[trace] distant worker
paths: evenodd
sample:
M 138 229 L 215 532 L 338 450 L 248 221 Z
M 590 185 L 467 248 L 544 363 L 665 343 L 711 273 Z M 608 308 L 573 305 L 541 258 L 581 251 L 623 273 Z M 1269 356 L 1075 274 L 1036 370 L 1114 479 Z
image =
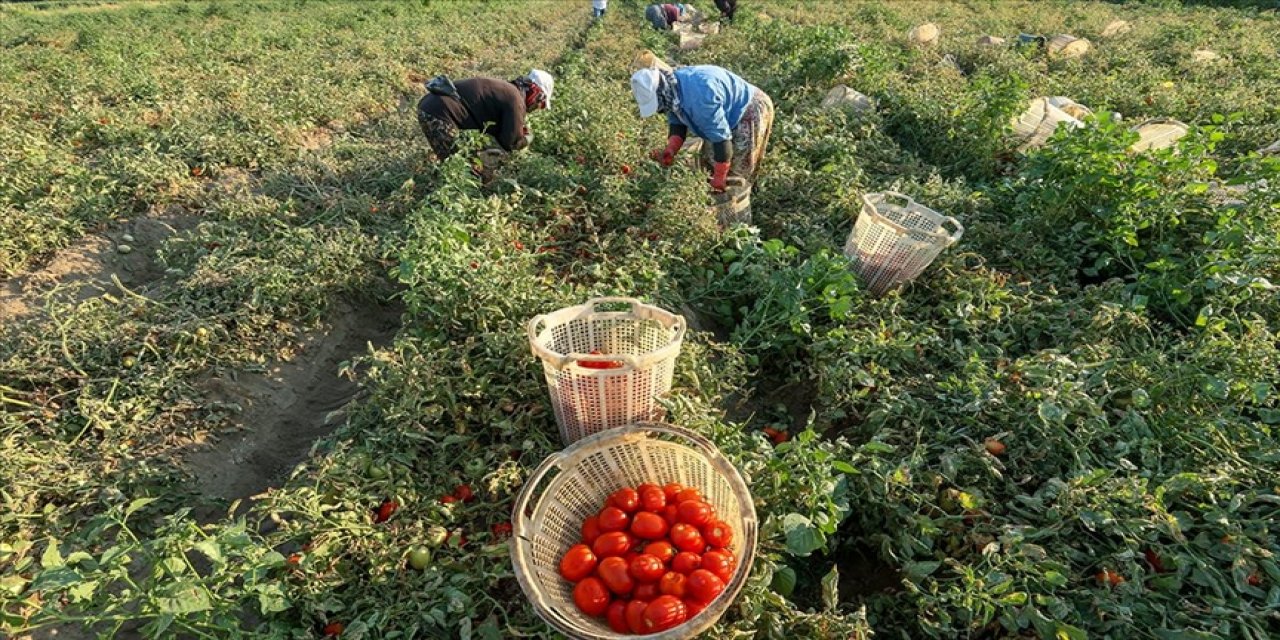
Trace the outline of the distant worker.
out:
M 768 95 L 742 78 L 718 66 L 707 65 L 680 67 L 673 70 L 657 65 L 636 71 L 631 78 L 631 85 L 642 119 L 657 113 L 666 113 L 668 122 L 668 142 L 666 148 L 651 152 L 651 157 L 665 166 L 670 166 L 690 133 L 705 140 L 703 153 L 712 168 L 711 189 L 716 192 L 724 192 L 729 174 L 753 181 L 766 150 L 774 115 L 774 106 Z
M 684 11 L 684 5 L 669 3 L 662 4 L 650 4 L 646 9 L 646 17 L 650 22 L 654 29 L 663 30 L 670 30 L 675 23 L 679 21 Z
M 599 19 L 603 17 L 607 10 L 608 0 L 592 0 L 593 16 L 595 19 Z
M 442 75 L 428 83 L 428 94 L 420 100 L 417 110 L 418 121 L 425 136 L 440 162 L 457 152 L 456 140 L 459 130 L 476 130 L 488 134 L 506 153 L 527 147 L 532 136 L 526 122 L 526 114 L 532 111 L 549 108 L 554 90 L 554 78 L 547 72 L 535 69 L 527 75 L 509 81 L 495 78 L 481 77 L 461 80 L 454 84 Z
M 732 21 L 737 8 L 737 0 L 714 0 L 715 6 L 720 10 L 722 18 Z

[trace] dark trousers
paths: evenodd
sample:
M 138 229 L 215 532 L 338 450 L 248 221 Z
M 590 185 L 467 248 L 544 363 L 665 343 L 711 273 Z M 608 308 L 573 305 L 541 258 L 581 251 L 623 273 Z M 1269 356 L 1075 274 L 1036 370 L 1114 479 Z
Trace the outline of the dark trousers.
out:
M 737 0 L 715 0 L 715 5 L 720 11 L 723 17 L 732 20 L 737 7 Z

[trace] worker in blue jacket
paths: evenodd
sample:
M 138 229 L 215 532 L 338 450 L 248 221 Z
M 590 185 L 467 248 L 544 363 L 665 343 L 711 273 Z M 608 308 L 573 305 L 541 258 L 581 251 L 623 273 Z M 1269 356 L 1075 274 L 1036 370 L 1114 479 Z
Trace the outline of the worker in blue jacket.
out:
M 668 142 L 665 148 L 652 152 L 651 158 L 669 167 L 690 133 L 705 140 L 703 152 L 712 168 L 711 187 L 713 191 L 724 192 L 729 174 L 753 181 L 767 147 L 774 115 L 774 106 L 769 96 L 737 75 L 721 67 L 709 65 L 690 66 L 668 69 L 660 65 L 635 71 L 631 79 L 631 86 L 642 117 L 646 118 L 656 113 L 666 113 L 668 121 Z

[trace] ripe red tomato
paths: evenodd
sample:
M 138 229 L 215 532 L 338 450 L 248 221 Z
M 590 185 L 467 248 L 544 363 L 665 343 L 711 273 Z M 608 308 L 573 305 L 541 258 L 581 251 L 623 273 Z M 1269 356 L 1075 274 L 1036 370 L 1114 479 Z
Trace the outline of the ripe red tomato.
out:
M 629 633 L 630 627 L 626 618 L 626 612 L 628 603 L 622 600 L 614 600 L 608 607 L 606 611 L 606 619 L 610 628 L 617 633 Z
M 345 631 L 345 626 L 339 622 L 333 622 L 326 625 L 323 629 L 323 635 L 327 637 L 336 637 L 341 635 Z
M 670 530 L 670 538 L 675 547 L 682 551 L 686 551 L 700 554 L 706 550 L 706 543 L 702 535 L 695 526 L 684 523 L 679 523 L 672 526 Z
M 628 564 L 629 567 L 632 561 L 640 555 L 640 553 L 636 551 L 632 550 L 625 553 L 622 557 Z
M 667 595 L 671 595 L 683 598 L 686 594 L 688 577 L 683 574 L 673 571 L 669 571 L 662 576 L 658 583 L 658 589 L 660 593 Z
M 620 531 L 613 531 L 601 535 L 592 546 L 592 550 L 598 558 L 604 558 L 612 556 L 622 556 L 631 549 L 634 543 L 633 539 L 628 533 Z
M 708 603 L 698 601 L 692 598 L 683 599 L 687 609 L 687 615 L 688 619 L 692 619 L 694 617 L 708 606 Z
M 675 504 L 679 493 L 684 489 L 683 485 L 676 483 L 669 483 L 663 486 L 663 490 L 668 503 Z
M 626 596 L 631 593 L 635 585 L 635 581 L 630 575 L 627 561 L 620 557 L 606 557 L 598 563 L 597 575 L 611 592 L 620 596 Z
M 496 538 L 500 538 L 509 536 L 512 534 L 513 526 L 509 521 L 492 524 L 491 531 Z
M 714 511 L 712 507 L 705 502 L 697 501 L 685 501 L 678 504 L 679 516 L 679 521 L 693 525 L 700 528 L 711 522 L 714 518 Z
M 443 504 L 449 504 L 457 502 L 459 500 L 455 496 L 451 495 L 446 495 L 439 498 L 439 502 Z
M 399 504 L 393 500 L 387 499 L 382 502 L 377 509 L 374 519 L 374 523 L 381 523 L 387 520 L 398 510 Z
M 639 634 L 644 633 L 643 613 L 650 602 L 642 600 L 635 599 L 626 604 L 625 618 L 630 631 L 635 634 Z
M 687 618 L 687 608 L 682 600 L 673 596 L 663 595 L 650 602 L 646 608 L 643 617 L 644 633 L 654 633 L 671 629 L 685 622 Z
M 618 508 L 613 506 L 609 506 L 602 510 L 598 517 L 598 524 L 601 532 L 625 531 L 628 528 L 630 519 L 628 515 Z
M 562 558 L 560 565 L 560 573 L 562 577 L 571 582 L 578 582 L 589 576 L 595 571 L 597 564 L 597 557 L 587 545 L 579 544 L 570 548 Z
M 645 583 L 637 584 L 632 593 L 633 600 L 641 600 L 647 602 L 651 601 L 660 595 L 657 582 Z
M 733 531 L 727 524 L 720 520 L 715 520 L 703 528 L 702 533 L 705 541 L 713 547 L 722 548 L 728 547 L 731 543 L 733 538 Z
M 576 606 L 585 614 L 592 617 L 599 617 L 605 613 L 610 603 L 611 599 L 608 589 L 599 578 L 589 577 L 579 582 L 573 590 L 573 596 Z
M 639 538 L 647 540 L 656 540 L 662 538 L 667 534 L 669 527 L 668 523 L 659 515 L 646 511 L 636 513 L 630 527 L 630 532 Z
M 466 484 L 456 486 L 454 494 L 456 497 L 464 502 L 471 502 L 475 499 L 474 494 L 470 486 Z
M 679 551 L 669 542 L 664 540 L 650 543 L 644 548 L 644 553 L 655 556 L 665 564 L 670 563 Z
M 673 504 L 667 504 L 662 511 L 662 515 L 664 519 L 669 525 L 673 525 L 679 522 L 679 516 L 678 507 Z
M 640 502 L 640 497 L 637 491 L 629 487 L 625 487 L 614 492 L 609 498 L 608 503 L 628 514 L 634 513 L 639 510 Z
M 711 550 L 702 555 L 700 568 L 705 569 L 714 574 L 726 583 L 730 581 L 732 577 L 735 562 L 730 553 L 720 550 Z
M 637 582 L 644 583 L 650 583 L 658 581 L 667 570 L 662 560 L 655 556 L 646 553 L 639 555 L 629 563 L 628 568 L 630 574 Z
M 666 496 L 662 489 L 654 485 L 643 485 L 639 492 L 641 503 L 641 508 L 645 511 L 660 513 L 667 504 Z
M 694 599 L 706 603 L 710 603 L 724 591 L 726 586 L 724 581 L 710 571 L 703 569 L 694 570 L 688 577 L 687 584 L 688 594 Z
M 698 489 L 689 487 L 686 487 L 677 494 L 675 502 L 677 504 L 690 500 L 697 501 L 704 501 Z
M 583 542 L 587 545 L 592 545 L 602 532 L 599 526 L 598 516 L 592 515 L 584 520 L 581 529 Z
M 627 175 L 631 173 L 631 168 L 628 164 L 624 164 L 620 166 L 620 170 L 623 175 Z
M 690 552 L 679 552 L 673 560 L 671 565 L 671 569 L 676 572 L 683 574 L 689 574 L 700 567 L 702 563 L 702 558 L 699 554 Z

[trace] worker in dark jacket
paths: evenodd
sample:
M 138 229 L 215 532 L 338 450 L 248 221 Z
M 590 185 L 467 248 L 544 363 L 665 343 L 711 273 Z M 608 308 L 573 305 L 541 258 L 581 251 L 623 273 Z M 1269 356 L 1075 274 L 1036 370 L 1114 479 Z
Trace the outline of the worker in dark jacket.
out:
M 737 0 L 714 0 L 715 6 L 720 10 L 722 18 L 732 21 L 737 8 Z
M 554 88 L 554 79 L 548 72 L 533 69 L 528 75 L 510 81 L 493 78 L 472 78 L 456 82 L 457 97 L 429 93 L 419 101 L 417 112 L 419 123 L 426 138 L 439 160 L 443 161 L 457 151 L 456 142 L 458 129 L 481 131 L 491 136 L 504 151 L 510 152 L 526 147 L 532 137 L 526 122 L 526 114 L 531 111 L 549 108 Z
M 671 3 L 664 3 L 662 4 L 650 4 L 646 9 L 646 17 L 650 22 L 654 29 L 663 30 L 670 30 L 675 23 L 679 21 L 683 13 L 683 5 Z

